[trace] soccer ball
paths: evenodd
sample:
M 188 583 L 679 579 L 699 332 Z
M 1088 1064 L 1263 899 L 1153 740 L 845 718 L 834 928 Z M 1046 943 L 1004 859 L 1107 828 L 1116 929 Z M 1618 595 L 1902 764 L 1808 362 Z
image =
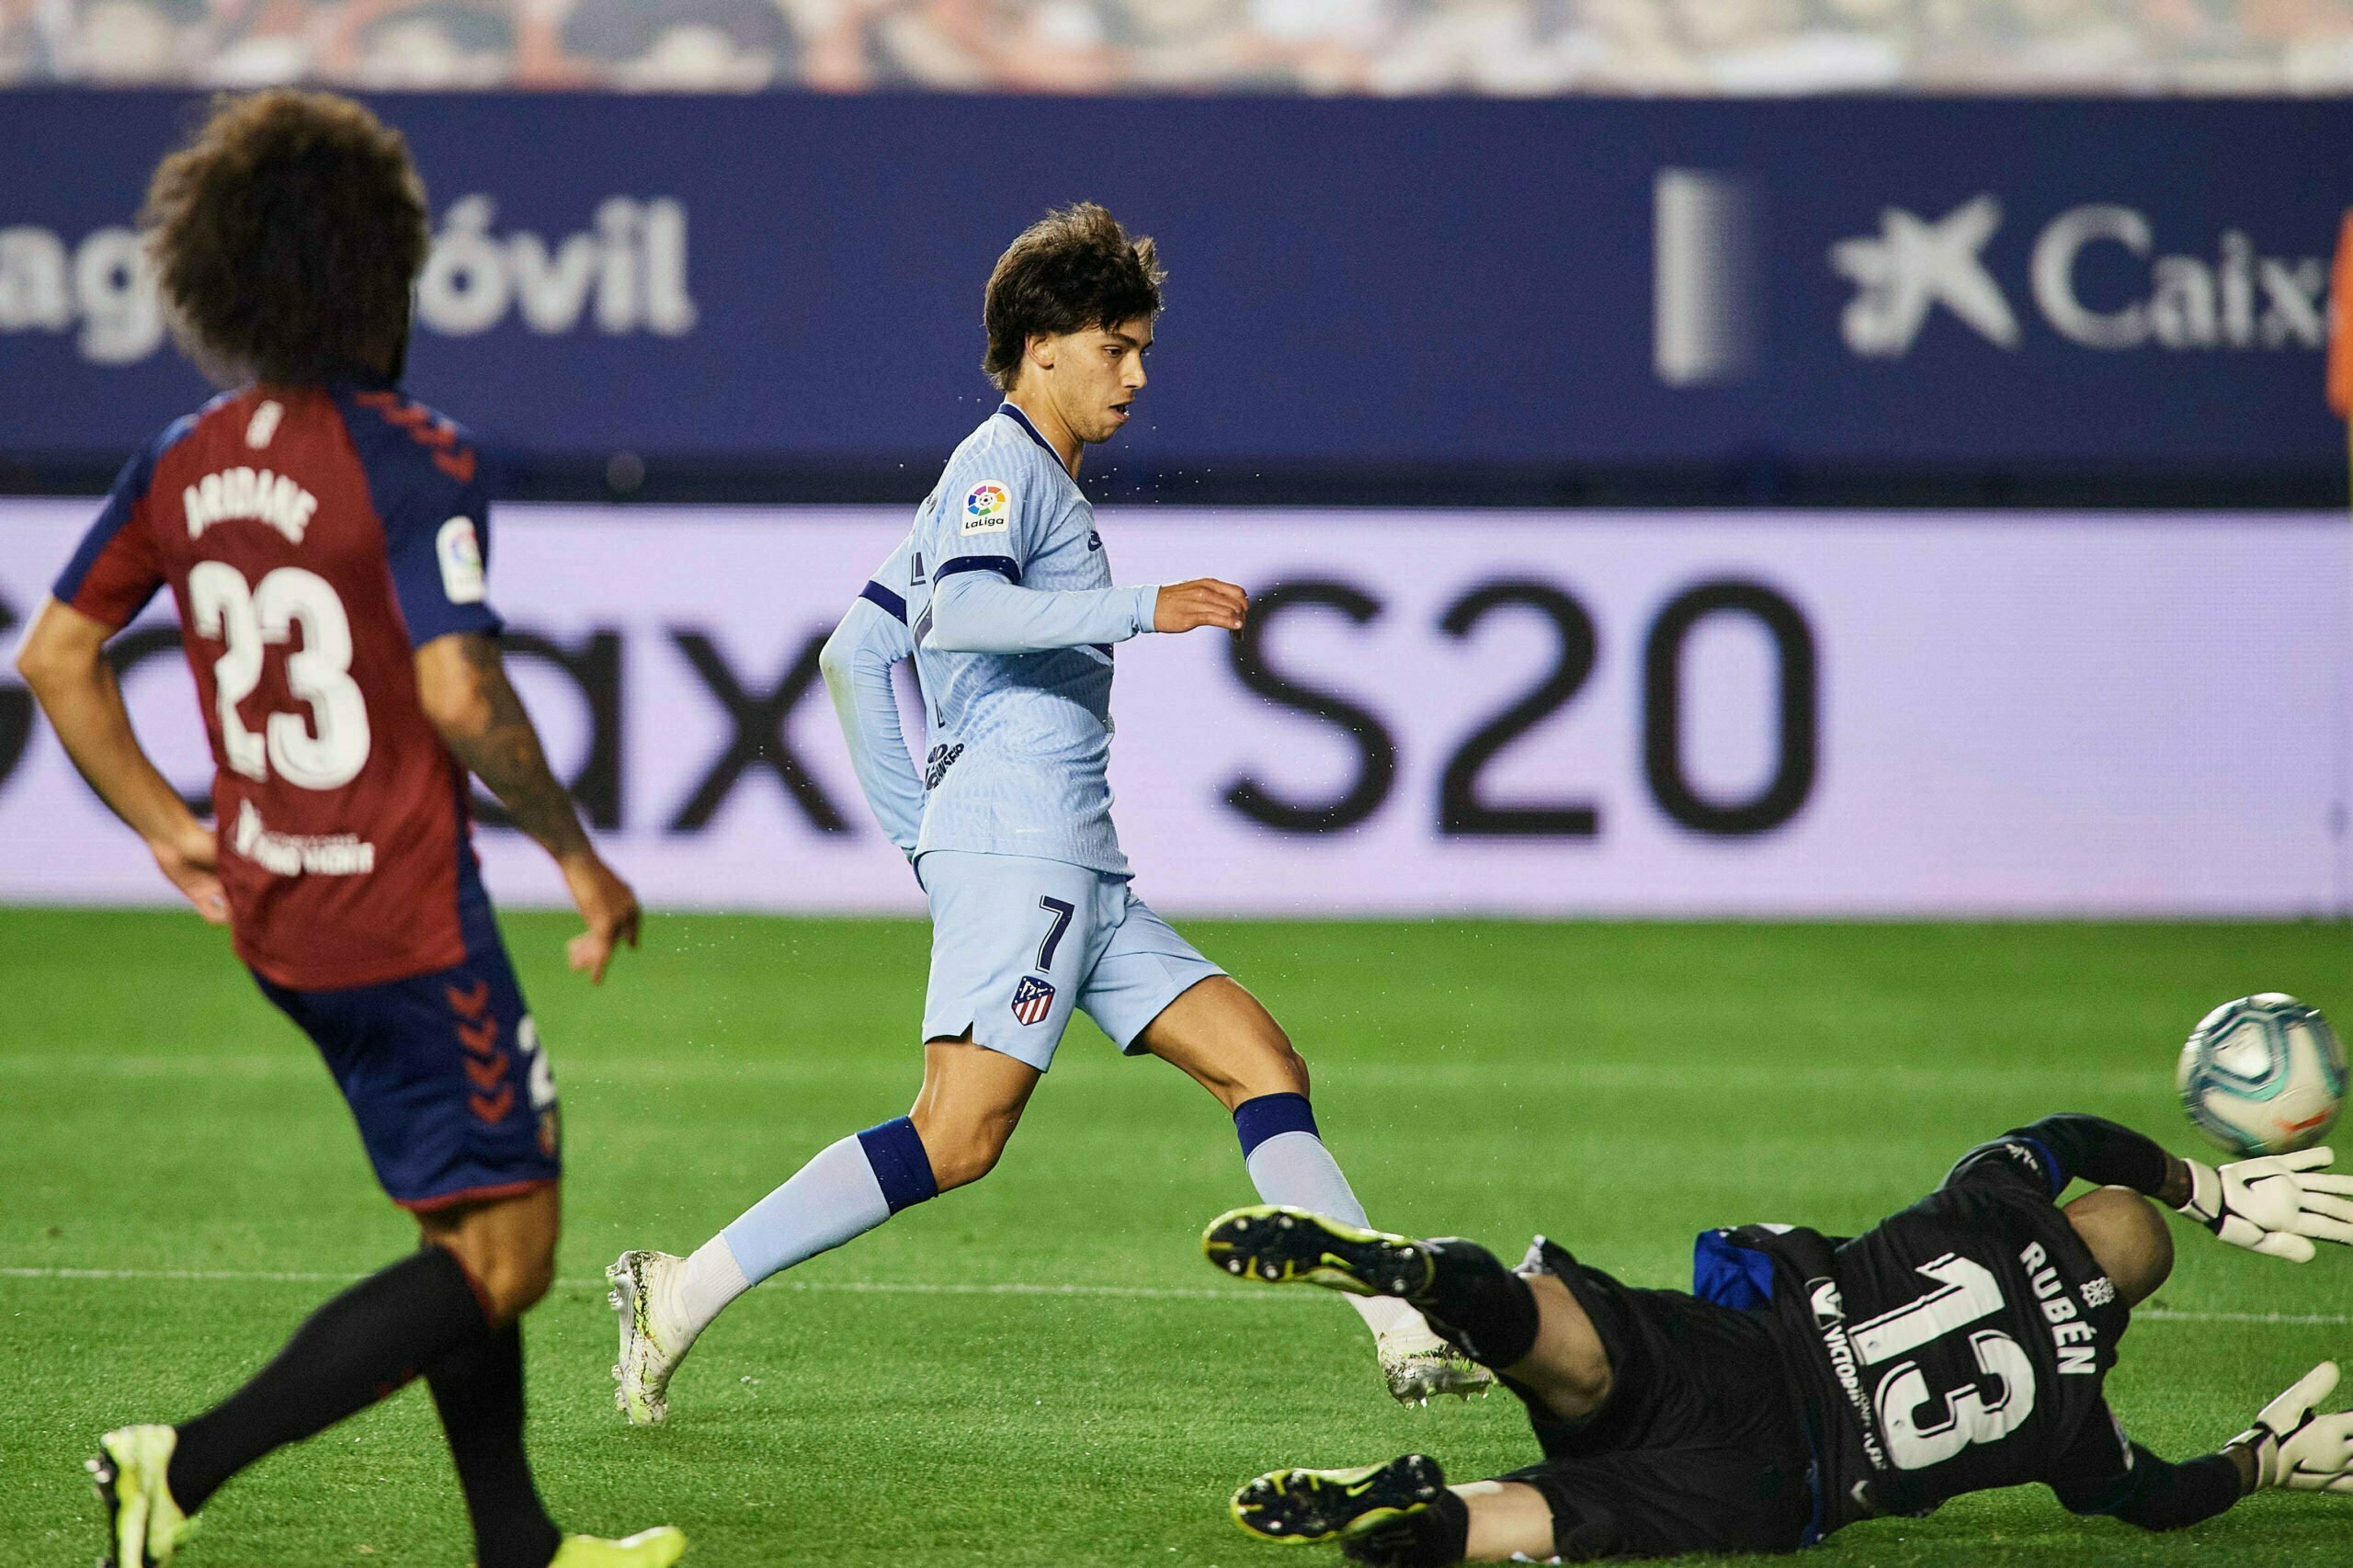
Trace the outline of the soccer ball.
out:
M 2347 1065 L 2344 1049 L 2319 1011 L 2284 994 L 2265 993 L 2226 1003 L 2205 1017 L 2190 1036 L 2178 1060 L 2177 1088 L 2191 1121 L 2226 1148 L 2242 1156 L 2291 1153 L 2321 1142 L 2337 1119 L 2347 1085 Z

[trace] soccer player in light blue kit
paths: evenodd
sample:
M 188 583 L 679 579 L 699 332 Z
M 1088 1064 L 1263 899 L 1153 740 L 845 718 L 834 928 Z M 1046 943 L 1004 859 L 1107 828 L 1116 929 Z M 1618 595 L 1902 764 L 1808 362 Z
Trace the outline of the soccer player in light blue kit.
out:
M 1230 1109 L 1259 1196 L 1362 1225 L 1365 1214 L 1315 1128 L 1305 1066 L 1268 1012 L 1137 897 L 1111 822 L 1108 766 L 1114 645 L 1141 635 L 1242 627 L 1245 592 L 1215 579 L 1118 587 L 1076 473 L 1084 446 L 1107 441 L 1129 420 L 1161 302 L 1156 251 L 1095 204 L 1077 204 L 1032 225 L 998 261 L 986 291 L 987 369 L 1006 399 L 956 450 L 905 539 L 852 606 L 824 652 L 824 668 L 862 788 L 885 831 L 910 858 L 928 897 L 935 935 L 924 1019 L 925 1080 L 910 1113 L 832 1144 L 688 1257 L 631 1250 L 608 1269 L 620 1331 L 617 1402 L 632 1423 L 661 1422 L 672 1374 L 700 1332 L 745 1289 L 993 1168 L 1077 1006 L 1130 1054 L 1152 1053 L 1184 1070 Z M 1390 1392 L 1403 1401 L 1484 1390 L 1492 1377 L 1438 1337 L 1406 1302 L 1352 1299 L 1373 1333 Z M 912 656 L 926 702 L 926 756 L 919 770 L 904 743 L 892 668 Z

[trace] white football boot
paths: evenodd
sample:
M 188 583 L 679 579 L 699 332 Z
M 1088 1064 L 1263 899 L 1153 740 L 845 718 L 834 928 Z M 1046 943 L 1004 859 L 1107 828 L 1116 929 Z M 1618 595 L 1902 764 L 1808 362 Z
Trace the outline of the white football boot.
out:
M 165 1478 L 176 1443 L 176 1432 L 169 1426 L 145 1425 L 122 1427 L 107 1433 L 99 1439 L 99 1453 L 85 1464 L 108 1514 L 109 1553 L 101 1562 L 104 1568 L 164 1568 L 196 1528 L 196 1521 L 185 1516 L 171 1494 Z
M 619 1358 L 612 1369 L 618 1407 L 633 1426 L 660 1425 L 667 1416 L 667 1385 L 698 1335 L 678 1303 L 678 1278 L 688 1260 L 654 1250 L 624 1252 L 605 1272 L 611 1288 L 608 1299 L 619 1318 Z
M 1484 1396 L 1495 1382 L 1493 1371 L 1469 1359 L 1433 1332 L 1417 1313 L 1409 1320 L 1376 1335 L 1376 1350 L 1390 1392 L 1400 1403 L 1427 1405 L 1431 1395 L 1451 1393 L 1466 1400 L 1475 1393 Z

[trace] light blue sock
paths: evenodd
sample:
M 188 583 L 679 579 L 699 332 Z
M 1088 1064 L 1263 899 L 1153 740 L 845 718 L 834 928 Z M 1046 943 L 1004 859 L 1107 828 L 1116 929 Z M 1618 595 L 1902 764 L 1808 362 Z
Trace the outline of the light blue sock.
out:
M 845 1137 L 821 1151 L 790 1178 L 763 1198 L 722 1232 L 722 1239 L 749 1283 L 756 1284 L 810 1257 L 840 1245 L 885 1221 L 892 1213 L 858 1138 Z
M 927 1157 L 912 1122 L 904 1117 L 828 1145 L 785 1182 L 750 1208 L 689 1259 L 682 1288 L 692 1333 L 697 1333 L 735 1296 L 755 1284 L 877 1227 L 900 1210 L 938 1195 Z
M 1248 1172 L 1261 1198 L 1267 1202 L 1305 1209 L 1360 1227 L 1367 1225 L 1366 1214 L 1337 1164 L 1321 1140 L 1309 1103 L 1302 1095 L 1279 1093 L 1254 1097 L 1234 1109 L 1233 1117 Z M 1376 1335 L 1418 1323 L 1414 1310 L 1399 1300 L 1349 1296 L 1347 1300 Z
M 1233 1113 L 1247 1169 L 1263 1200 L 1306 1209 L 1360 1227 L 1368 1224 L 1366 1214 L 1338 1166 L 1323 1143 L 1308 1099 L 1297 1094 L 1276 1093 L 1244 1101 Z

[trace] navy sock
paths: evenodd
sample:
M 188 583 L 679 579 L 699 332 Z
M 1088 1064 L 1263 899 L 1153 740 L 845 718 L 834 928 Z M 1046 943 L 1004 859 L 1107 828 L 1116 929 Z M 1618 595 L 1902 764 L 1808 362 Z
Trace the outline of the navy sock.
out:
M 875 1180 L 892 1213 L 938 1197 L 938 1188 L 928 1156 L 911 1118 L 903 1116 L 858 1133 L 857 1138 L 874 1174 Z

